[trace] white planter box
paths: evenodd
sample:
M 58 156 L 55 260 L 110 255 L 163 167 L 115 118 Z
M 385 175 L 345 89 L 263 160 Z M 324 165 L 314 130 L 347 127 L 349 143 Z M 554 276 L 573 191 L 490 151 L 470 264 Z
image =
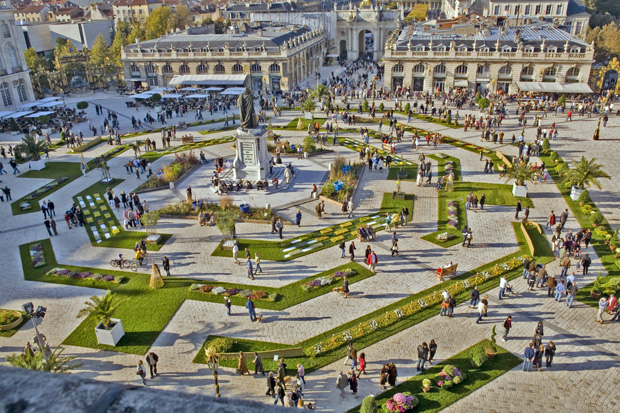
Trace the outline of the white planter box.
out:
M 154 108 L 155 112 L 159 113 L 160 112 L 162 111 L 162 107 L 160 106 L 155 106 Z
M 44 160 L 42 159 L 38 161 L 30 161 L 29 164 L 29 169 L 34 170 L 40 170 L 44 169 L 46 164 Z
M 108 345 L 115 346 L 125 334 L 123 328 L 122 323 L 120 319 L 110 319 L 117 324 L 110 330 L 104 329 L 101 322 L 96 326 L 95 331 L 97 338 L 99 344 L 103 344 Z
M 571 190 L 571 192 L 570 196 L 573 201 L 578 201 L 579 198 L 584 189 L 578 189 L 577 187 L 573 186 Z
M 305 119 L 308 120 L 313 120 L 313 116 L 311 112 L 305 112 Z
M 527 185 L 521 186 L 516 184 L 516 183 L 517 182 L 513 183 L 513 191 L 512 189 L 513 196 L 518 197 L 527 197 Z

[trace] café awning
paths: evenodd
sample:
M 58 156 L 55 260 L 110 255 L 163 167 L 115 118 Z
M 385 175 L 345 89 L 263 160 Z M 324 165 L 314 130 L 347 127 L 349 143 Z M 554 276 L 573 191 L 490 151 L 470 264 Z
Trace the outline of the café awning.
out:
M 27 115 L 33 113 L 32 111 L 23 111 L 21 112 L 14 112 L 14 113 L 7 116 L 6 118 L 10 119 L 11 118 L 16 119 Z
M 213 86 L 240 86 L 244 84 L 248 75 L 244 74 L 239 75 L 175 75 L 169 82 L 170 85 L 190 85 Z
M 210 97 L 206 94 L 193 94 L 185 96 L 185 98 L 189 98 L 192 99 L 196 98 L 197 99 L 202 98 L 206 98 Z
M 162 99 L 179 98 L 183 97 L 183 95 L 182 94 L 174 93 L 169 93 L 171 94 L 164 95 L 163 94 Z
M 41 116 L 44 116 L 56 113 L 53 111 L 40 111 L 24 117 L 29 118 L 37 118 Z
M 594 92 L 587 83 L 567 83 L 545 82 L 517 82 L 518 89 L 523 92 L 554 93 L 577 94 L 590 94 Z
M 195 87 L 194 87 L 186 87 L 179 89 L 182 91 L 198 91 L 202 89 Z
M 243 93 L 245 89 L 246 88 L 240 87 L 235 87 L 233 88 L 229 88 L 220 93 L 220 95 L 239 95 Z
M 463 87 L 467 88 L 469 85 L 467 80 L 457 80 L 454 82 L 454 86 L 457 87 Z

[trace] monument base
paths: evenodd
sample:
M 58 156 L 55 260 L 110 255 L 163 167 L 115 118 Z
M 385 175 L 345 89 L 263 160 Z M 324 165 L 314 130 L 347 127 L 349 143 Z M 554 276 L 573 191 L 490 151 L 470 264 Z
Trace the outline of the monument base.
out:
M 234 171 L 233 175 L 235 180 L 248 180 L 253 182 L 265 180 L 269 169 L 269 163 L 271 156 L 268 152 L 266 137 L 266 130 L 263 126 L 259 128 L 248 130 L 237 129 L 236 150 L 236 156 L 233 165 Z

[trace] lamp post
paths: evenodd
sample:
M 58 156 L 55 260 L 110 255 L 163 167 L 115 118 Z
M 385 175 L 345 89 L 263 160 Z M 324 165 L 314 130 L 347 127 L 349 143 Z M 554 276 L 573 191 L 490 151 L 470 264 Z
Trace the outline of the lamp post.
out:
M 211 369 L 213 373 L 215 387 L 216 389 L 216 397 L 221 397 L 219 385 L 217 369 L 219 366 L 219 356 L 213 349 L 209 348 L 205 348 L 205 360 L 209 369 Z
M 603 114 L 603 110 L 604 104 L 605 103 L 601 102 L 599 108 L 599 115 L 596 129 L 595 130 L 593 137 L 593 140 L 599 140 L 600 136 L 600 127 Z
M 47 354 L 45 350 L 42 346 L 41 336 L 36 325 L 35 320 L 39 318 L 44 319 L 47 309 L 41 306 L 37 307 L 36 311 L 34 310 L 34 306 L 32 302 L 28 302 L 30 303 L 23 304 L 22 307 L 25 313 L 31 317 L 31 318 L 37 339 L 37 344 L 40 350 L 44 355 L 46 362 L 48 362 L 48 358 Z

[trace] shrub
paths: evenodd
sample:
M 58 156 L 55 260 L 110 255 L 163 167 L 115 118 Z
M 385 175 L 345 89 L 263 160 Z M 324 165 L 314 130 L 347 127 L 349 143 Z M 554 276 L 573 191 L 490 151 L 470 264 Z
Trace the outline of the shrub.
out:
M 50 116 L 48 115 L 42 115 L 44 116 L 39 116 L 38 120 L 41 125 L 46 125 L 48 124 L 50 120 Z
M 592 222 L 595 224 L 599 225 L 603 223 L 604 218 L 601 212 L 600 211 L 596 211 L 593 215 L 592 213 Z
M 379 108 L 378 106 L 379 111 L 384 111 L 385 107 L 383 103 L 380 103 Z
M 217 353 L 225 353 L 229 351 L 232 347 L 234 343 L 231 339 L 222 337 L 218 337 L 211 341 L 210 342 L 208 346 L 209 348 L 214 350 Z
M 363 401 L 360 409 L 360 413 L 377 413 L 377 408 L 376 401 L 373 395 L 368 395 L 370 396 L 365 397 Z
M 410 111 L 411 107 L 410 103 L 406 103 L 404 107 L 404 111 L 408 113 Z
M 268 297 L 269 301 L 275 301 L 273 302 L 280 300 L 281 296 L 279 293 L 275 293 L 269 293 Z
M 362 108 L 364 112 L 368 112 L 370 108 L 367 98 L 366 100 L 365 98 L 362 104 Z
M 556 161 L 558 159 L 558 155 L 557 152 L 553 151 L 550 152 L 550 157 L 552 161 Z
M 314 139 L 312 137 L 308 136 L 309 137 L 304 138 L 303 145 L 303 151 L 307 153 L 312 153 L 316 151 L 316 147 Z
M 14 118 L 11 118 L 9 122 L 9 128 L 10 130 L 15 132 L 19 130 L 18 124 L 17 123 Z
M 478 101 L 478 105 L 480 109 L 484 109 L 490 106 L 491 103 L 489 99 L 482 97 L 484 98 L 479 99 Z
M 157 103 L 161 101 L 161 95 L 158 93 L 156 93 L 152 95 L 150 99 L 154 102 Z
M 454 383 L 452 380 L 445 380 L 440 382 L 442 383 L 441 387 L 442 389 L 446 390 L 452 387 L 453 387 Z
M 563 106 L 565 103 L 566 99 L 566 95 L 564 94 L 562 94 L 559 98 L 557 103 L 559 104 L 557 105 Z
M 591 200 L 589 196 L 588 190 L 583 190 L 583 191 L 578 198 L 578 202 L 585 204 L 587 204 L 591 202 Z
M 77 109 L 82 110 L 88 109 L 89 103 L 85 101 L 81 101 L 76 104 Z
M 480 367 L 488 360 L 488 356 L 486 354 L 486 348 L 480 345 L 476 345 L 471 351 L 470 359 L 471 359 L 472 364 L 478 367 Z
M 542 148 L 543 152 L 549 151 L 550 149 L 550 143 L 548 138 L 545 138 L 543 141 Z
M 446 120 L 447 123 L 451 123 L 452 119 L 451 115 L 447 115 Z
M 479 92 L 478 91 L 474 98 L 474 102 L 477 103 L 478 103 L 478 102 L 482 97 L 481 93 Z

